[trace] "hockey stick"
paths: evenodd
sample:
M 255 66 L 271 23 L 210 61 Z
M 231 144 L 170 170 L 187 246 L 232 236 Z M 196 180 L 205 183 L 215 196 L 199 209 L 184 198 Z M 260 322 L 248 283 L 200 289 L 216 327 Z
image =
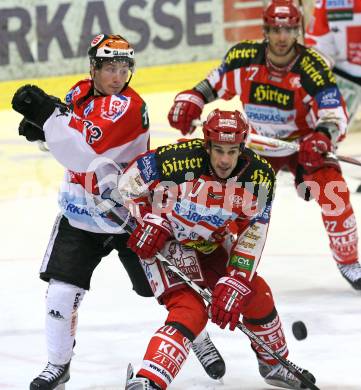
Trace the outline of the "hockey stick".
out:
M 247 140 L 247 146 L 253 150 L 258 151 L 264 152 L 268 152 L 270 156 L 275 152 L 279 153 L 283 151 L 287 153 L 282 155 L 288 155 L 299 150 L 299 144 L 295 142 L 286 141 L 278 139 L 268 137 L 252 133 L 250 133 Z M 326 157 L 333 158 L 343 162 L 359 166 L 361 166 L 361 161 L 355 158 L 347 156 L 336 154 L 329 152 L 324 156 Z M 193 120 L 192 125 L 197 127 L 202 125 L 202 120 Z M 289 151 L 289 153 L 286 152 Z
M 299 371 L 297 369 L 292 362 L 285 358 L 284 358 L 276 352 L 271 349 L 263 340 L 254 333 L 247 328 L 240 320 L 236 326 L 253 341 L 266 352 L 270 355 L 276 360 L 284 367 L 302 382 L 302 384 L 306 385 L 308 389 L 313 390 L 320 390 L 317 386 L 306 377 Z M 167 266 L 167 268 L 183 280 L 187 285 L 201 296 L 208 304 L 212 304 L 212 297 L 209 291 L 200 287 L 191 279 L 180 270 L 172 263 L 160 253 L 156 253 L 156 258 Z
M 37 142 L 36 140 L 38 147 L 38 149 L 43 152 L 48 152 L 50 151 L 45 141 L 38 140 Z
M 303 383 L 309 390 L 321 390 L 299 371 L 297 369 L 294 364 L 274 351 L 259 337 L 245 326 L 242 322 L 238 322 L 237 327 L 253 341 L 276 360 Z M 212 298 L 209 291 L 199 286 L 168 259 L 158 252 L 155 256 L 158 260 L 165 264 L 169 270 L 170 270 L 180 278 L 192 289 L 200 295 L 207 303 L 211 304 Z M 113 220 L 120 224 L 127 233 L 131 234 L 132 231 L 130 226 L 125 223 L 113 210 L 113 202 L 106 200 L 99 203 L 94 197 L 96 205 L 104 211 L 108 211 L 112 216 Z
M 278 150 L 278 148 L 283 149 L 287 149 L 292 150 L 296 153 L 299 149 L 299 143 L 290 142 L 263 136 L 256 134 L 251 133 L 247 144 L 250 148 L 255 150 L 264 151 Z M 354 165 L 361 166 L 361 161 L 355 158 L 347 156 L 340 155 L 329 152 L 326 155 L 326 157 L 334 158 L 340 161 Z

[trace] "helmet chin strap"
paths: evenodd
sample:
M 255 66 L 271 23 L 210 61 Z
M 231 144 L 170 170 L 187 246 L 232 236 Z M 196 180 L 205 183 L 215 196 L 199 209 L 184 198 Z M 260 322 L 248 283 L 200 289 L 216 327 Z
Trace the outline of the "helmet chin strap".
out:
M 133 76 L 133 72 L 131 72 L 131 74 L 128 80 L 124 85 L 124 86 L 120 92 L 121 92 L 127 88 Z

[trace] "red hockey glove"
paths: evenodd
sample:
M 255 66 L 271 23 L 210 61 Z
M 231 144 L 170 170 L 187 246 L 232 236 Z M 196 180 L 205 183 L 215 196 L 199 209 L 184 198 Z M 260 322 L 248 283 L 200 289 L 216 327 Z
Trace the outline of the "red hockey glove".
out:
M 171 227 L 169 222 L 161 217 L 147 212 L 143 218 L 143 225 L 138 225 L 129 238 L 127 244 L 130 249 L 143 259 L 148 259 L 154 257 L 156 253 L 162 249 L 172 233 Z
M 195 119 L 199 119 L 200 117 L 205 103 L 202 94 L 194 90 L 188 90 L 181 92 L 175 97 L 173 105 L 170 110 L 168 114 L 168 120 L 170 125 L 175 128 L 179 129 L 183 135 L 190 134 L 195 130 L 195 126 L 192 125 L 192 121 Z
M 244 278 L 240 276 L 224 276 L 219 279 L 212 293 L 212 301 L 210 313 L 211 315 L 211 320 L 223 329 L 224 329 L 229 322 L 229 329 L 234 330 L 239 320 L 240 316 L 250 301 L 254 293 L 248 281 Z
M 298 161 L 305 169 L 307 171 L 313 171 L 323 166 L 325 155 L 328 152 L 332 151 L 332 144 L 330 138 L 325 134 L 321 132 L 315 132 L 308 135 L 301 141 L 299 150 Z

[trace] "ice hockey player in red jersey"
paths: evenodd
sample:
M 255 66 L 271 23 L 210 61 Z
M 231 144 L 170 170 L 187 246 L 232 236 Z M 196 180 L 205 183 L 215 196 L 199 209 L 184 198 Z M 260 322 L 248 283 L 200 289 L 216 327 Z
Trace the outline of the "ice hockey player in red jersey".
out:
M 104 212 L 96 207 L 92 199 L 109 186 L 113 186 L 112 181 L 132 159 L 148 150 L 149 142 L 148 117 L 146 104 L 136 91 L 129 86 L 135 64 L 133 48 L 126 39 L 118 35 L 102 35 L 94 37 L 88 52 L 90 61 L 90 78 L 82 80 L 73 86 L 66 97 L 66 105 L 35 86 L 26 85 L 17 91 L 13 99 L 13 108 L 25 116 L 18 131 L 30 141 L 40 140 L 46 141 L 51 153 L 66 169 L 59 195 L 60 214 L 56 220 L 40 272 L 41 279 L 49 282 L 46 299 L 46 332 L 48 352 L 48 365 L 30 384 L 30 390 L 50 390 L 69 380 L 69 368 L 75 342 L 78 309 L 86 292 L 89 288 L 92 273 L 102 259 L 115 249 L 132 282 L 134 290 L 141 296 L 154 296 L 136 255 L 126 245 L 129 236 Z M 204 361 L 200 361 L 210 375 L 221 376 L 225 373 L 224 363 L 205 331 L 201 343 L 196 345 Z M 117 213 L 125 219 L 128 214 L 128 210 L 118 204 Z M 208 359 L 210 353 L 213 360 Z
M 264 159 L 244 146 L 250 125 L 239 111 L 221 111 L 217 109 L 210 113 L 203 125 L 204 139 L 183 140 L 179 143 L 162 146 L 139 157 L 130 165 L 120 179 L 115 192 L 138 220 L 138 225 L 129 238 L 128 244 L 140 257 L 155 296 L 168 309 L 168 316 L 149 342 L 141 368 L 136 376 L 128 374 L 126 390 L 165 389 L 172 383 L 187 358 L 191 342 L 204 329 L 208 318 L 207 309 L 202 298 L 154 257 L 158 251 L 165 257 L 173 262 L 189 277 L 203 287 L 209 287 L 212 291 L 212 303 L 208 311 L 211 320 L 223 329 L 228 325 L 233 331 L 242 314 L 243 323 L 283 357 L 288 355 L 286 341 L 270 288 L 257 271 L 266 239 L 272 206 L 275 175 L 271 165 Z M 271 385 L 297 389 L 303 388 L 299 380 L 251 340 L 252 347 L 258 360 L 260 375 Z M 309 372 L 299 368 L 312 381 L 316 381 Z
M 289 0 L 274 0 L 264 9 L 264 41 L 260 43 L 251 41 L 242 41 L 228 50 L 222 63 L 192 89 L 178 93 L 168 115 L 170 125 L 180 130 L 185 134 L 192 132 L 194 128 L 192 121 L 200 117 L 205 104 L 220 98 L 228 100 L 238 94 L 255 132 L 261 135 L 299 143 L 299 152 L 289 151 L 289 155 L 266 154 L 261 152 L 271 164 L 275 171 L 286 168 L 294 175 L 298 192 L 307 200 L 314 198 L 320 206 L 323 223 L 328 236 L 332 255 L 341 273 L 354 289 L 361 290 L 361 267 L 358 261 L 358 237 L 355 217 L 350 201 L 350 194 L 337 160 L 326 157 L 326 153 L 335 150 L 337 143 L 345 137 L 347 118 L 344 101 L 336 84 L 334 75 L 321 56 L 311 48 L 307 48 L 297 43 L 301 19 L 300 10 Z

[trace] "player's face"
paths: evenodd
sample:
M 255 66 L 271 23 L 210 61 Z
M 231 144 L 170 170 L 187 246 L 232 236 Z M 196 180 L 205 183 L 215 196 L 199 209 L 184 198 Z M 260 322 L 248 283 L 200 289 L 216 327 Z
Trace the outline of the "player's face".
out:
M 214 171 L 218 177 L 222 179 L 226 179 L 229 177 L 236 166 L 241 153 L 239 144 L 224 144 L 212 142 L 207 150 L 209 154 L 210 158 L 210 162 Z
M 298 27 L 270 27 L 272 26 L 266 28 L 265 33 L 266 38 L 268 41 L 268 47 L 272 54 L 278 57 L 286 57 L 293 49 L 295 43 L 297 39 L 299 30 Z
M 129 68 L 128 64 L 121 62 L 105 62 L 100 69 L 92 69 L 91 73 L 94 83 L 95 88 L 101 93 L 105 95 L 111 95 L 120 93 L 128 79 L 129 75 Z

